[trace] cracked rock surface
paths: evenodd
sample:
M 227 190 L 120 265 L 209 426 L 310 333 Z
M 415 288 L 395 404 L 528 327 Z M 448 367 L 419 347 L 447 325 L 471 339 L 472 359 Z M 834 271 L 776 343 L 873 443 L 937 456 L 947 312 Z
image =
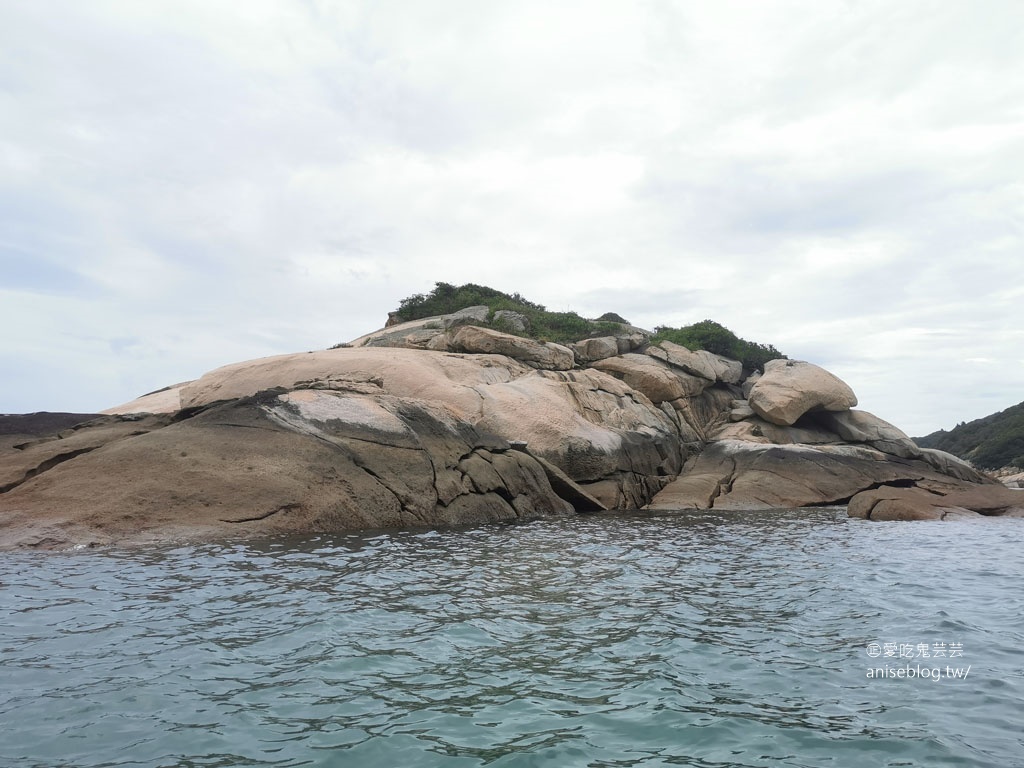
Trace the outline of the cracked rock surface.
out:
M 845 384 L 814 365 L 782 360 L 769 362 L 764 376 L 746 375 L 738 362 L 669 344 L 651 345 L 637 328 L 569 348 L 542 344 L 475 327 L 476 315 L 466 312 L 388 328 L 337 349 L 272 357 L 228 365 L 75 424 L 74 414 L 41 414 L 0 418 L 0 547 L 50 548 L 236 536 L 475 524 L 614 509 L 757 509 L 849 503 L 850 514 L 868 519 L 945 519 L 972 515 L 1024 515 L 1017 496 L 949 454 L 919 448 L 899 429 L 866 412 L 849 410 L 857 399 Z
M 24 448 L 18 467 L 2 466 L 17 477 L 32 460 L 50 464 L 1 495 L 2 545 L 56 548 L 72 545 L 203 537 L 243 532 L 255 535 L 299 531 L 314 532 L 505 521 L 573 512 L 573 506 L 553 492 L 542 464 L 524 452 L 511 451 L 506 441 L 482 434 L 436 405 L 391 397 L 318 390 L 272 391 L 206 406 L 147 431 L 119 432 L 103 421 L 82 425 L 73 436 Z M 54 464 L 52 459 L 78 451 L 74 458 Z

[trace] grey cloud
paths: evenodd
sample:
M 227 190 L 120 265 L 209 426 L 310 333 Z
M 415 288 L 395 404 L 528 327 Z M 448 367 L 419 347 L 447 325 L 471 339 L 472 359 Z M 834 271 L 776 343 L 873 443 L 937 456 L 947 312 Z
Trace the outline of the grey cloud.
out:
M 4 251 L 0 324 L 35 327 L 36 339 L 11 339 L 0 352 L 9 377 L 0 410 L 96 409 L 242 358 L 328 346 L 379 326 L 403 296 L 429 290 L 435 281 L 486 283 L 581 315 L 615 311 L 641 325 L 716 319 L 741 335 L 838 369 L 878 415 L 915 430 L 950 424 L 994 399 L 1001 408 L 1021 399 L 1020 221 L 1024 199 L 1017 177 L 1024 151 L 1014 139 L 1024 87 L 1024 59 L 1014 41 L 1022 13 L 1018 3 L 993 2 L 984 13 L 958 5 L 823 2 L 758 7 L 741 18 L 712 3 L 438 4 L 317 2 L 253 4 L 245 15 L 206 3 L 102 3 L 8 3 L 0 13 L 0 243 Z

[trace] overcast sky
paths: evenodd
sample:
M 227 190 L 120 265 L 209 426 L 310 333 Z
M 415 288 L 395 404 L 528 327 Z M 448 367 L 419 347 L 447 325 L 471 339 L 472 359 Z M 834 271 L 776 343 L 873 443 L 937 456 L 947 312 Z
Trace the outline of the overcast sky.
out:
M 589 317 L 613 310 L 643 328 L 715 319 L 740 335 L 826 367 L 853 386 L 862 406 L 917 436 L 1024 401 L 1024 3 L 1019 0 L 778 1 L 282 0 L 0 0 L 0 412 L 95 411 L 242 359 L 332 346 L 380 327 L 403 297 L 429 291 L 436 281 L 481 283 Z

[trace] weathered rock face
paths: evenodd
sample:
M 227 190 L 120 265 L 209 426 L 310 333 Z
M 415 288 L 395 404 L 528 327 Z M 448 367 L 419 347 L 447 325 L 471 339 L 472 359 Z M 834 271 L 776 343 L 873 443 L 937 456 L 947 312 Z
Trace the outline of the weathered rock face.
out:
M 668 341 L 663 341 L 655 345 L 650 346 L 647 350 L 647 354 L 670 364 L 693 376 L 705 379 L 709 382 L 714 382 L 717 378 L 717 371 L 715 366 L 706 358 L 687 348 Z
M 569 345 L 574 353 L 577 362 L 583 364 L 613 357 L 620 354 L 619 341 L 614 337 L 600 337 L 598 338 L 586 339 Z
M 783 426 L 793 425 L 802 415 L 811 411 L 840 411 L 847 410 L 857 405 L 857 399 L 853 392 L 844 382 L 818 366 L 805 362 L 789 360 L 773 360 L 766 364 L 764 373 L 750 390 L 747 398 L 751 408 L 766 421 Z
M 868 447 L 843 444 L 825 445 L 774 445 L 727 439 L 711 444 L 688 466 L 680 477 L 669 484 L 648 506 L 652 509 L 759 509 L 844 504 L 861 491 L 882 485 L 905 486 L 914 484 L 951 490 L 961 486 L 958 480 L 942 474 L 924 462 L 894 457 Z
M 683 458 L 674 421 L 664 410 L 655 407 L 644 395 L 598 370 L 565 372 L 538 372 L 505 384 L 479 389 L 481 414 L 476 427 L 526 443 L 531 451 L 555 464 L 609 507 L 637 507 L 646 503 L 668 477 L 677 474 L 682 465 Z
M 13 443 L 10 450 L 0 453 L 0 494 L 4 494 L 61 464 L 89 453 L 115 441 L 136 437 L 171 424 L 171 416 L 166 414 L 153 415 L 121 416 L 98 416 L 84 420 L 79 419 L 77 424 L 53 434 L 44 436 L 37 435 L 27 439 L 23 437 Z
M 513 335 L 475 326 L 463 326 L 451 338 L 449 347 L 456 351 L 477 354 L 497 354 L 506 356 L 524 363 L 534 368 L 552 370 L 570 370 L 576 362 L 571 350 L 561 345 L 536 341 Z
M 743 381 L 740 363 L 666 343 L 650 347 L 644 332 L 584 340 L 570 349 L 478 327 L 487 307 L 475 307 L 442 317 L 389 326 L 343 348 L 236 363 L 149 395 L 51 437 L 13 433 L 0 442 L 0 546 L 63 547 L 80 544 L 231 535 L 467 524 L 616 508 L 765 508 L 850 503 L 850 513 L 872 519 L 936 519 L 969 514 L 1024 515 L 1013 496 L 991 496 L 993 481 L 947 453 L 919 449 L 902 431 L 870 414 L 849 409 L 857 400 L 847 386 L 815 365 L 781 360 L 770 362 L 764 375 Z
M 966 488 L 928 490 L 923 488 L 900 488 L 886 487 L 864 491 L 855 495 L 849 503 L 848 512 L 850 517 L 881 521 L 966 519 L 990 516 L 1024 517 L 1024 493 L 1002 487 L 986 485 Z
M 142 396 L 132 401 L 103 411 L 107 415 L 117 415 L 141 413 L 174 413 L 182 408 L 181 391 L 192 382 L 182 382 Z
M 3 544 L 52 547 L 176 536 L 247 535 L 288 531 L 327 531 L 500 521 L 572 512 L 572 506 L 553 492 L 541 463 L 496 436 L 482 434 L 441 408 L 424 402 L 327 390 L 298 390 L 266 393 L 212 405 L 171 423 L 169 417 L 151 417 L 143 423 L 95 422 L 62 439 L 38 444 L 21 452 L 23 465 L 39 460 L 39 472 L 4 465 L 5 475 L 21 479 L 2 496 Z
M 672 401 L 685 397 L 700 395 L 711 382 L 681 371 L 673 371 L 668 365 L 648 356 L 634 353 L 628 353 L 613 358 L 603 359 L 593 363 L 592 367 L 622 379 L 626 384 L 644 394 L 655 403 Z
M 277 357 L 226 366 L 205 375 L 185 389 L 185 399 L 190 408 L 222 400 L 251 396 L 263 390 L 309 388 L 368 394 L 381 394 L 426 401 L 443 407 L 461 421 L 509 440 L 526 442 L 531 451 L 551 461 L 581 483 L 602 483 L 602 497 L 614 505 L 624 498 L 633 506 L 647 502 L 646 480 L 633 472 L 633 467 L 648 468 L 656 479 L 676 473 L 682 463 L 675 422 L 671 416 L 622 382 L 598 371 L 538 371 L 505 356 L 426 353 L 402 349 L 382 349 L 365 347 Z
M 1016 489 L 1024 488 L 1024 473 L 1018 473 L 1020 472 L 1000 477 L 999 479 L 1006 487 Z
M 55 546 L 173 536 L 456 524 L 527 517 L 645 503 L 683 463 L 674 417 L 622 382 L 599 371 L 539 371 L 506 356 L 435 353 L 407 349 L 362 347 L 283 356 L 225 366 L 181 388 L 183 411 L 141 418 L 108 417 L 61 437 L 4 453 L 0 462 L 0 545 Z M 527 443 L 528 451 L 509 451 L 509 439 Z

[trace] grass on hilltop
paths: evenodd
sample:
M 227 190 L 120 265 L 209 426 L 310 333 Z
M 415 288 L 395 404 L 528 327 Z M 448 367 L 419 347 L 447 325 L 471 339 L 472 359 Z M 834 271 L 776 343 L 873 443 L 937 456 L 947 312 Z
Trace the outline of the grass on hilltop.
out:
M 432 291 L 413 295 L 401 300 L 394 315 L 396 320 L 403 322 L 449 314 L 474 306 L 487 306 L 489 310 L 488 322 L 496 329 L 542 341 L 568 343 L 594 337 L 617 334 L 632 327 L 626 319 L 611 311 L 593 320 L 584 318 L 575 312 L 550 312 L 542 305 L 528 300 L 519 293 L 507 293 L 485 286 L 469 283 L 459 286 L 437 281 Z M 742 362 L 747 370 L 762 370 L 766 361 L 786 357 L 773 346 L 747 341 L 715 321 L 706 320 L 683 327 L 657 326 L 650 342 L 670 341 L 693 350 L 705 350 Z M 515 330 L 494 315 L 501 310 L 509 310 L 525 316 L 527 328 L 525 332 Z

